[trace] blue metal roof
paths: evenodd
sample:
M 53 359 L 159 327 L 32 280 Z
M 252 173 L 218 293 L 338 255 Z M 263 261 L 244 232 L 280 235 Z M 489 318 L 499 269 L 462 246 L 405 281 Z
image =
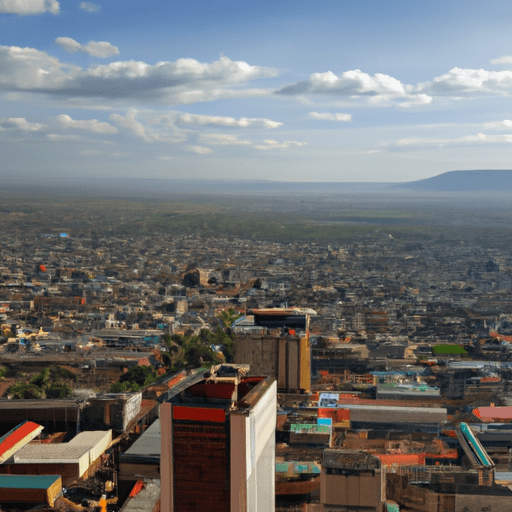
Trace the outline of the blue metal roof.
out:
M 0 489 L 12 488 L 21 489 L 47 489 L 59 479 L 61 478 L 60 475 L 18 475 L 0 474 Z

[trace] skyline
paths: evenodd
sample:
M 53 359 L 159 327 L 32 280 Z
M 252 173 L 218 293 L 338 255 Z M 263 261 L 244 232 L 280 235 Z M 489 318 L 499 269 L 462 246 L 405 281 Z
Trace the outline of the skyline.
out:
M 277 180 L 282 181 L 414 181 L 457 169 L 507 169 L 512 155 L 512 36 L 509 29 L 512 6 L 502 1 L 486 6 L 473 1 L 418 5 L 400 1 L 383 4 L 372 0 L 362 3 L 325 1 L 318 4 L 287 1 L 244 4 L 232 1 L 168 3 L 157 0 L 118 3 L 60 2 L 53 0 L 0 0 L 0 23 L 4 34 L 0 46 L 0 146 L 3 176 L 36 177 L 126 177 Z

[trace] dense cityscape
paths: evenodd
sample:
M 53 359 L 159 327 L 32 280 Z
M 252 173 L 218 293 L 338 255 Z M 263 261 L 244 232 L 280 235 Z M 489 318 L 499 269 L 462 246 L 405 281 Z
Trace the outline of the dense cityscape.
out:
M 504 0 L 425 2 L 259 0 L 123 1 L 0 0 L 0 435 L 0 512 L 512 512 L 512 102 L 512 4 Z
M 16 211 L 5 214 L 0 269 L 0 393 L 0 493 L 3 510 L 97 510 L 149 511 L 164 510 L 442 511 L 505 510 L 512 494 L 511 456 L 512 440 L 510 379 L 512 375 L 512 262 L 503 230 L 461 230 L 459 237 L 435 227 L 419 236 L 382 227 L 329 241 L 268 241 L 235 235 L 215 236 L 159 232 L 134 235 L 101 229 L 62 230 L 35 224 L 15 233 Z

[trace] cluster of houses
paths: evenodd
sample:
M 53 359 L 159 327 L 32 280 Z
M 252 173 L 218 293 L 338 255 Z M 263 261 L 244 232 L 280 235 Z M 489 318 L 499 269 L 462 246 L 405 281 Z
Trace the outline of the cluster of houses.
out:
M 461 465 L 465 454 L 457 446 L 456 425 L 467 420 L 478 434 L 489 439 L 487 447 L 502 474 L 512 467 L 512 429 L 506 428 L 512 417 L 512 257 L 498 244 L 477 241 L 405 241 L 379 232 L 373 238 L 324 243 L 254 241 L 250 238 L 183 235 L 149 235 L 136 237 L 30 233 L 0 244 L 0 362 L 25 379 L 50 363 L 64 365 L 77 375 L 75 383 L 76 401 L 62 406 L 64 417 L 54 417 L 37 403 L 17 409 L 39 411 L 39 420 L 49 430 L 67 429 L 70 422 L 77 433 L 100 401 L 101 428 L 115 428 L 119 438 L 109 438 L 107 444 L 128 450 L 127 438 L 141 435 L 141 454 L 126 459 L 127 482 L 133 483 L 136 459 L 151 467 L 152 478 L 158 478 L 160 437 L 149 426 L 157 414 L 158 401 L 191 375 L 159 382 L 138 396 L 138 409 L 129 429 L 112 427 L 115 400 L 126 404 L 132 399 L 100 395 L 132 365 L 152 366 L 162 371 L 163 336 L 198 334 L 204 329 L 227 328 L 234 341 L 234 364 L 250 364 L 259 376 L 277 379 L 276 478 L 283 511 L 289 503 L 313 502 L 308 510 L 383 510 L 386 495 L 414 510 L 448 511 L 457 493 L 448 485 L 440 484 L 434 471 L 427 472 L 431 486 L 422 495 L 422 506 L 408 499 L 415 491 L 403 467 Z M 495 465 L 469 478 L 462 474 L 479 468 L 469 465 L 447 479 L 463 486 L 475 476 L 481 496 L 492 494 Z M 201 401 L 205 397 L 189 397 L 187 387 L 174 389 L 181 400 Z M 353 491 L 348 476 L 359 486 L 370 485 L 372 493 Z M 111 459 L 97 457 L 99 468 L 106 472 Z M 1 407 L 10 410 L 6 384 Z M 504 424 L 497 438 L 490 424 Z M 502 485 L 496 493 L 510 499 Z M 239 383 L 249 386 L 250 378 L 243 376 Z M 148 455 L 145 442 L 157 451 Z M 387 479 L 386 466 L 396 475 Z M 400 493 L 405 487 L 410 487 L 408 497 Z M 191 383 L 196 393 L 203 384 Z

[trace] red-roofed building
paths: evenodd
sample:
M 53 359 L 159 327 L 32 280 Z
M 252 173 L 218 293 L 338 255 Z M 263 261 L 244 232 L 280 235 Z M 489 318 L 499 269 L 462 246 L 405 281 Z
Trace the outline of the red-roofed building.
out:
M 473 414 L 482 421 L 487 423 L 496 422 L 510 422 L 512 419 L 512 406 L 494 407 L 496 406 L 490 406 L 486 407 L 480 407 L 474 410 Z
M 29 421 L 25 421 L 10 431 L 0 438 L 0 464 L 2 464 L 19 450 L 40 434 L 44 427 L 33 422 Z

